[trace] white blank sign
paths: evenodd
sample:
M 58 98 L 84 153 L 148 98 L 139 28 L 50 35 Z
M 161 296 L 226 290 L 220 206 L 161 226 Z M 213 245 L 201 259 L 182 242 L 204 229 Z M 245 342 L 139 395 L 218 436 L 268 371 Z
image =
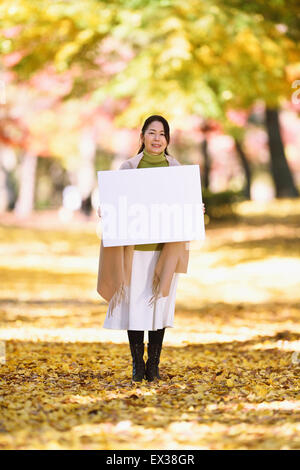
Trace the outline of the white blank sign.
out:
M 204 240 L 205 232 L 201 190 L 200 170 L 198 165 L 181 165 L 179 166 L 132 169 L 126 170 L 118 170 L 98 171 L 99 198 L 102 220 L 102 239 L 104 247 L 166 242 Z

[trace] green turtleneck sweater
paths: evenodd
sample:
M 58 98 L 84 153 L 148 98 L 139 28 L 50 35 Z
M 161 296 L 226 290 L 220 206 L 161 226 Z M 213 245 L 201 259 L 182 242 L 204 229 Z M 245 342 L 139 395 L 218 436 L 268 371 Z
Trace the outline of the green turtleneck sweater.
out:
M 170 166 L 165 156 L 164 152 L 158 155 L 154 155 L 150 154 L 143 149 L 143 156 L 139 163 L 138 168 L 144 168 L 163 167 Z M 135 245 L 134 248 L 135 250 L 144 251 L 158 251 L 162 250 L 163 243 L 154 243 L 152 244 L 143 244 Z

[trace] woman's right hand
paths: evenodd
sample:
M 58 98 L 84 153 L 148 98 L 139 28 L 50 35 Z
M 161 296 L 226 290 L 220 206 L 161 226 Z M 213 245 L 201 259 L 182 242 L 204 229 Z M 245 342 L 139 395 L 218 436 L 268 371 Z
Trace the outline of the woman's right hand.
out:
M 101 212 L 100 207 L 99 205 L 97 212 L 97 213 L 99 217 L 100 219 L 101 217 Z

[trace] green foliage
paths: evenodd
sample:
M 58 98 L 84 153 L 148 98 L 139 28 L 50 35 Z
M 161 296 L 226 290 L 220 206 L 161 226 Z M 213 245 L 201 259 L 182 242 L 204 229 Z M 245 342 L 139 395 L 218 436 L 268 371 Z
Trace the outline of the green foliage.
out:
M 243 190 L 235 191 L 230 190 L 214 193 L 206 189 L 203 189 L 202 194 L 202 198 L 205 205 L 206 213 L 210 219 L 221 219 L 232 218 L 235 216 L 234 209 L 234 204 L 241 201 L 245 200 L 245 196 Z
M 255 16 L 266 22 L 266 23 L 284 26 L 286 36 L 294 41 L 299 41 L 300 37 L 299 21 L 300 9 L 300 4 L 298 0 L 270 0 L 266 2 L 263 0 L 257 0 L 250 2 L 246 2 L 242 0 L 222 0 L 219 2 L 224 8 L 224 6 L 243 11 L 247 14 Z
M 95 160 L 95 171 L 97 171 L 110 170 L 114 155 L 108 152 L 101 148 L 97 150 Z
M 287 66 L 300 61 L 296 41 L 286 34 L 285 29 L 289 30 L 288 15 L 289 8 L 286 2 L 281 2 L 281 10 L 285 10 L 286 25 L 277 25 L 278 17 L 274 14 L 275 2 L 270 10 L 265 6 L 268 20 L 260 13 L 246 9 L 241 2 L 230 2 L 220 5 L 220 2 L 189 2 L 185 4 L 174 0 L 167 7 L 156 9 L 147 2 L 143 10 L 139 11 L 140 18 L 134 29 L 123 24 L 121 28 L 112 32 L 132 47 L 135 52 L 135 56 L 122 71 L 114 76 L 95 98 L 101 102 L 108 94 L 120 98 L 130 98 L 130 104 L 119 117 L 118 124 L 128 126 L 137 126 L 150 113 L 161 113 L 174 122 L 180 123 L 186 114 L 194 114 L 223 121 L 226 125 L 226 110 L 231 109 L 239 109 L 250 108 L 257 99 L 263 99 L 269 107 L 278 107 L 283 99 L 289 99 L 291 94 L 291 84 L 287 75 Z
M 38 161 L 35 194 L 35 209 L 39 210 L 59 208 L 62 202 L 62 191 L 65 186 L 70 183 L 68 174 L 64 167 L 61 159 L 57 158 L 39 158 Z
M 119 98 L 124 96 L 131 97 L 130 112 L 135 109 L 135 123 L 145 111 L 145 98 L 149 101 L 148 110 L 169 110 L 170 95 L 178 109 L 174 114 L 190 112 L 218 119 L 228 107 L 248 107 L 258 98 L 264 99 L 270 106 L 277 106 L 281 99 L 291 94 L 290 85 L 286 75 L 286 65 L 299 62 L 297 43 L 296 23 L 299 18 L 299 5 L 295 2 L 279 1 L 246 3 L 238 0 L 193 1 L 186 3 L 176 0 L 158 0 L 154 1 L 128 0 L 108 2 L 96 0 L 78 0 L 74 2 L 51 1 L 47 0 L 36 2 L 25 0 L 14 2 L 4 0 L 0 8 L 0 19 L 4 30 L 17 26 L 22 26 L 18 34 L 12 37 L 0 36 L 0 50 L 3 55 L 18 52 L 25 56 L 13 67 L 20 79 L 25 80 L 47 64 L 53 64 L 59 73 L 77 65 L 82 72 L 75 80 L 73 92 L 78 96 L 96 88 L 102 88 L 105 83 L 100 79 L 101 69 L 95 61 L 99 54 L 99 46 L 104 38 L 112 38 L 131 48 L 135 56 L 123 73 L 116 72 L 104 93 L 99 91 L 102 99 L 110 93 Z M 92 76 L 87 77 L 87 70 L 98 73 L 98 86 Z
M 42 0 L 38 2 L 29 0 L 13 1 L 4 0 L 0 7 L 0 19 L 2 27 L 0 38 L 0 52 L 6 54 L 20 52 L 23 57 L 14 67 L 19 79 L 24 80 L 28 79 L 47 64 L 52 64 L 58 73 L 66 70 L 76 63 L 84 68 L 95 69 L 96 65 L 94 61 L 99 42 L 106 36 L 115 20 L 116 14 L 114 6 L 109 7 L 108 3 L 91 0 L 79 0 L 75 2 L 69 2 Z M 6 31 L 16 26 L 21 27 L 17 34 L 6 38 Z
M 137 127 L 150 113 L 162 114 L 172 121 L 174 127 L 179 127 L 188 113 L 221 121 L 226 131 L 242 139 L 242 132 L 228 122 L 227 113 L 228 109 L 248 109 L 260 98 L 270 107 L 278 107 L 284 99 L 290 99 L 292 91 L 287 69 L 300 63 L 298 45 L 299 33 L 296 26 L 299 19 L 299 4 L 294 0 L 243 2 L 239 0 L 221 0 L 183 2 L 178 0 L 115 0 L 111 2 L 95 0 L 79 0 L 75 2 L 22 0 L 13 2 L 4 0 L 0 7 L 0 19 L 2 26 L 0 37 L 0 50 L 4 64 L 8 57 L 19 54 L 23 57 L 11 67 L 19 80 L 26 80 L 47 65 L 52 65 L 58 73 L 76 69 L 72 90 L 65 98 L 79 98 L 91 92 L 89 98 L 97 105 L 112 97 L 124 104 L 114 111 L 118 118 L 115 123 L 127 127 Z M 66 154 L 63 146 L 56 144 L 55 155 Z M 16 34 L 6 33 L 13 27 L 21 28 Z M 101 49 L 106 40 L 110 41 L 109 49 Z

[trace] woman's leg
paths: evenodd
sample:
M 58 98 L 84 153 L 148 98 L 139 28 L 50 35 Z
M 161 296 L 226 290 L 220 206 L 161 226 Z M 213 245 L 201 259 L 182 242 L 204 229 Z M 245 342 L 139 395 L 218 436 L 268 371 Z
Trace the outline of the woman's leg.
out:
M 144 331 L 136 330 L 127 330 L 129 342 L 134 343 L 143 343 L 144 341 Z
M 146 363 L 146 369 L 145 373 L 147 381 L 152 381 L 156 379 L 161 379 L 158 366 L 159 366 L 160 357 L 162 346 L 165 330 L 165 328 L 154 331 L 149 331 L 148 334 L 149 341 L 148 342 L 148 359 Z
M 160 344 L 162 345 L 165 331 L 165 328 L 161 329 L 159 329 L 155 331 L 149 331 L 148 333 L 149 343 L 153 343 Z
M 130 348 L 132 359 L 133 367 L 132 380 L 136 382 L 141 382 L 145 375 L 145 363 L 143 358 L 144 352 L 144 331 L 131 330 L 127 330 Z

